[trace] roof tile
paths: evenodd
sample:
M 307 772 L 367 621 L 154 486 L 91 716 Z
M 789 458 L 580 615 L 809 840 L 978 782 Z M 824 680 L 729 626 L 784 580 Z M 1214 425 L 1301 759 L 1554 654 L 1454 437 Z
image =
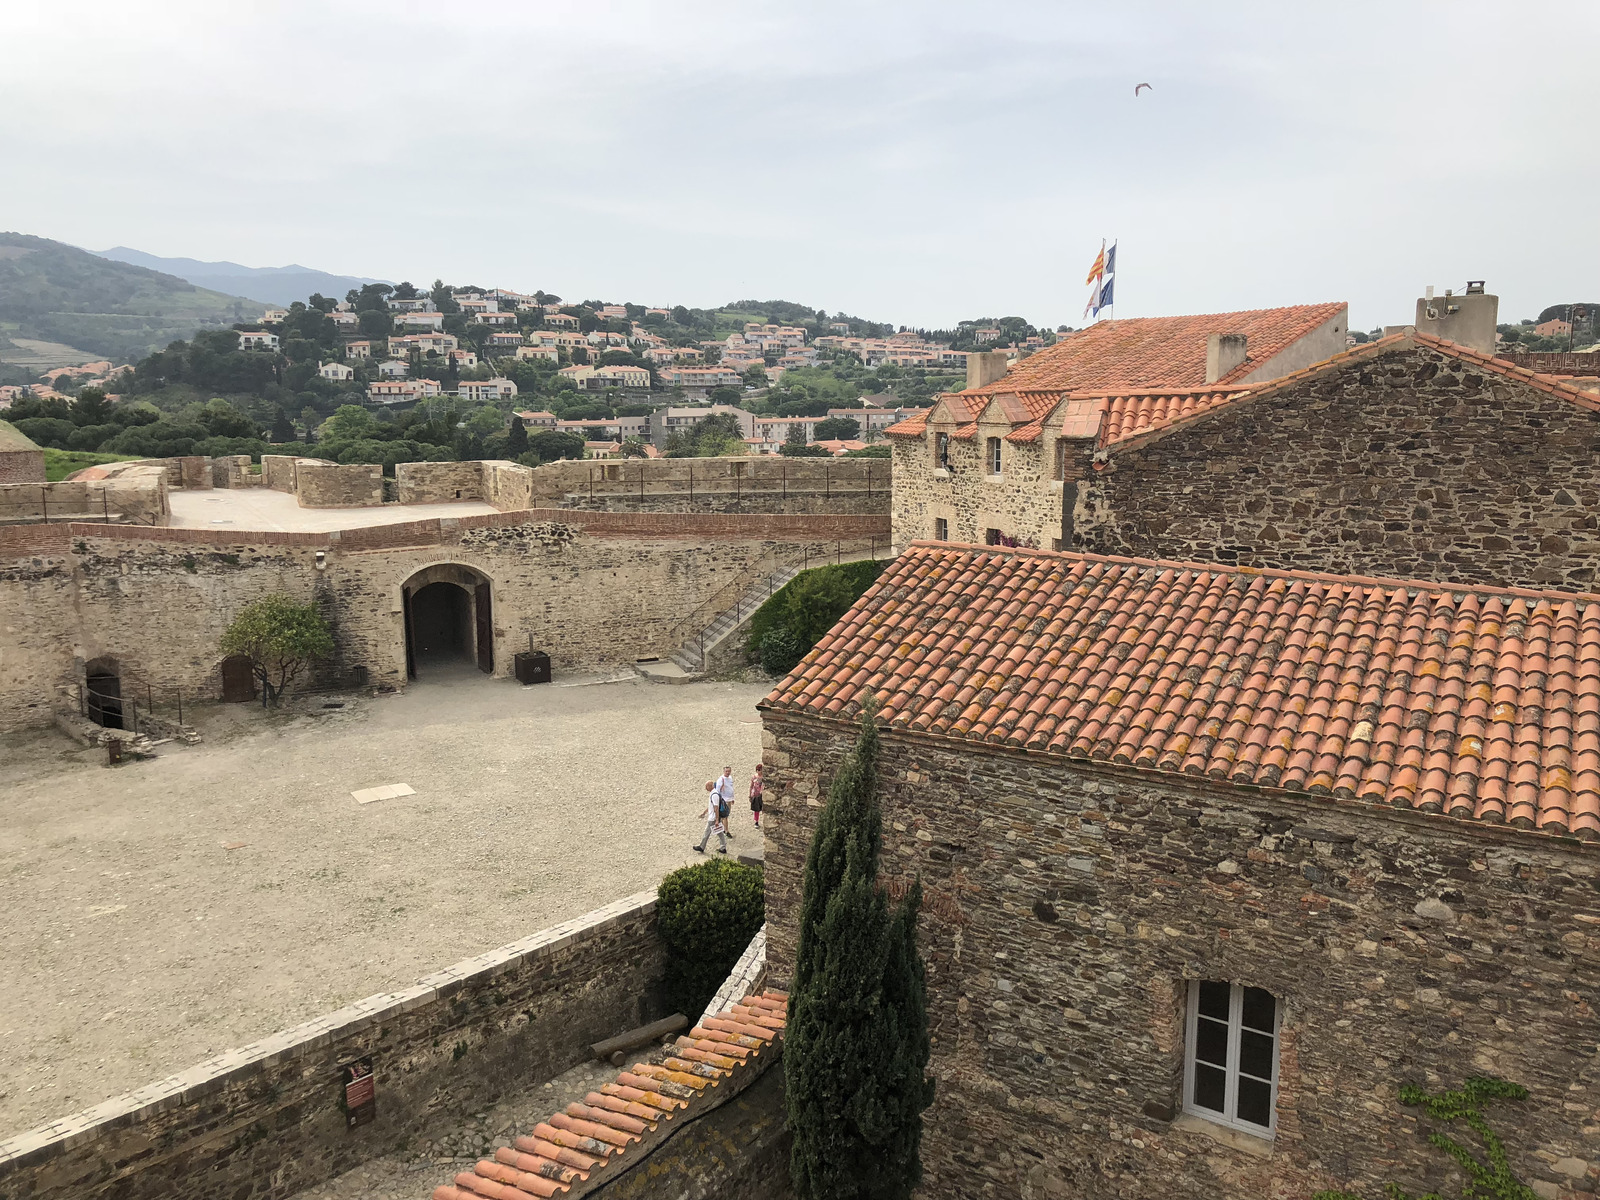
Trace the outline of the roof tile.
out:
M 886 726 L 1017 749 L 1257 786 L 1342 797 L 1600 840 L 1600 597 L 993 548 L 914 543 L 761 706 L 847 720 L 875 693 Z M 732 1012 L 695 1033 L 748 1034 L 756 1017 Z

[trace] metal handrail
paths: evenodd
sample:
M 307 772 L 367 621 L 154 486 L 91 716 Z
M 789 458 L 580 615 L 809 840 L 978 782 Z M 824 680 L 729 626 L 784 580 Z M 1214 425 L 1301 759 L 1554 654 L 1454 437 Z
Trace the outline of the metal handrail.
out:
M 742 574 L 721 587 L 672 626 L 664 639 L 669 644 L 684 647 L 683 635 L 688 631 L 695 632 L 697 653 L 703 672 L 705 663 L 704 636 L 707 627 L 728 611 L 735 611 L 736 627 L 744 618 L 744 601 L 765 582 L 767 589 L 763 602 L 777 590 L 773 583 L 780 570 L 765 570 L 753 578 L 751 574 Z M 829 557 L 825 552 L 813 558 L 809 545 L 803 545 L 797 562 L 792 554 L 785 563 L 776 549 L 768 552 L 762 562 L 776 568 L 793 567 L 797 574 L 815 565 L 826 565 Z M 851 554 L 865 548 L 872 559 L 878 558 L 880 539 L 875 535 L 856 539 L 836 539 L 832 559 L 835 564 L 842 562 L 846 541 L 852 542 Z M 881 540 L 883 551 L 892 550 L 892 540 L 886 537 Z M 738 588 L 729 604 L 727 593 Z

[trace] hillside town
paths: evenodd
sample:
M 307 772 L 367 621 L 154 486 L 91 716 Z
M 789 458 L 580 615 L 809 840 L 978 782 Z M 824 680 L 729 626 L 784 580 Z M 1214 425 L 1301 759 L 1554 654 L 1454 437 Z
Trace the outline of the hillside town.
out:
M 1537 32 L 1484 5 L 1099 5 L 782 7 L 221 5 L 175 21 L 85 0 L 32 7 L 0 79 L 21 174 L 0 249 L 0 1200 L 1600 1200 L 1600 300 L 1582 200 L 1600 169 L 1581 149 L 1600 19 L 1572 0 L 1542 6 Z

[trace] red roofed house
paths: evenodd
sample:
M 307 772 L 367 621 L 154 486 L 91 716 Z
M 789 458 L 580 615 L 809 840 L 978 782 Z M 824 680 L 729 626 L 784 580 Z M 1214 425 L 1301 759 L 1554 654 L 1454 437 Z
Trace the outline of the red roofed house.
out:
M 893 526 L 897 545 L 919 538 L 1067 548 L 1148 557 L 1525 586 L 1591 588 L 1600 559 L 1590 513 L 1600 501 L 1592 448 L 1600 442 L 1600 397 L 1432 335 L 1405 331 L 1345 351 L 1342 305 L 1101 324 L 1061 340 L 996 377 L 986 356 L 973 355 L 968 388 L 887 430 L 895 447 Z
M 783 988 L 793 973 L 802 872 L 813 825 L 870 696 L 878 702 L 882 882 L 895 897 L 921 879 L 920 946 L 926 964 L 935 1097 L 921 1143 L 929 1196 L 1303 1198 L 1325 1188 L 1378 1196 L 1386 1183 L 1456 1194 L 1455 1162 L 1425 1140 L 1438 1125 L 1397 1100 L 1402 1083 L 1439 1091 L 1485 1073 L 1524 1084 L 1531 1097 L 1487 1113 L 1518 1177 L 1543 1197 L 1589 1197 L 1600 1174 L 1600 1072 L 1600 597 L 916 542 L 762 704 L 766 773 L 765 862 L 769 982 Z M 1412 379 L 1441 353 L 1431 349 L 1394 367 Z

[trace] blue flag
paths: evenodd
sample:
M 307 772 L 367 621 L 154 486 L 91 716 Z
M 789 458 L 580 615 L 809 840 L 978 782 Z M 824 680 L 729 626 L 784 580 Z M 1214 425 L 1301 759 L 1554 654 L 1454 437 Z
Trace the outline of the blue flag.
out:
M 1116 245 L 1114 242 L 1105 258 L 1104 271 L 1107 276 L 1114 274 L 1115 269 Z
M 1114 279 L 1107 279 L 1100 288 L 1095 307 L 1096 316 L 1101 308 L 1110 307 L 1113 303 L 1113 295 Z

